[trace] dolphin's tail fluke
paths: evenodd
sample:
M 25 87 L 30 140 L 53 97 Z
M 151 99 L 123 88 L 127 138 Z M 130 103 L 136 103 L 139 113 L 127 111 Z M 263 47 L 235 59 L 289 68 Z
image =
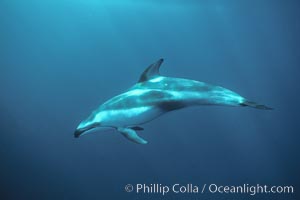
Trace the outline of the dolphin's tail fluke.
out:
M 247 106 L 258 109 L 265 110 L 273 110 L 273 108 L 260 104 L 258 104 L 258 103 L 246 100 L 242 103 L 239 104 L 242 106 Z

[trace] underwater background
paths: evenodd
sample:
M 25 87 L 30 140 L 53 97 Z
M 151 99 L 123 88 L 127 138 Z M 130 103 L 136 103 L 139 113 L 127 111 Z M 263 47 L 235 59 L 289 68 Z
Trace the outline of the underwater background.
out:
M 299 96 L 300 49 L 299 45 L 300 25 L 300 3 L 296 0 L 255 0 L 251 1 L 229 0 L 181 0 L 27 0 L 0 0 L 0 115 L 1 123 L 0 146 L 0 198 L 4 200 L 37 199 L 44 200 L 145 199 L 297 199 L 299 188 L 299 130 Z M 244 108 L 213 106 L 194 107 L 169 113 L 143 126 L 145 130 L 139 134 L 150 143 L 146 145 L 137 145 L 127 140 L 117 131 L 94 132 L 76 139 L 72 134 L 79 123 L 104 101 L 126 90 L 136 82 L 144 69 L 160 58 L 166 59 L 161 68 L 161 75 L 187 78 L 219 85 L 232 90 L 252 100 L 276 108 L 271 111 Z M 177 183 L 199 185 L 207 184 L 228 185 L 293 185 L 295 194 L 212 194 L 208 192 L 201 194 L 145 194 L 129 193 L 124 190 L 125 185 L 137 183 L 171 185 Z

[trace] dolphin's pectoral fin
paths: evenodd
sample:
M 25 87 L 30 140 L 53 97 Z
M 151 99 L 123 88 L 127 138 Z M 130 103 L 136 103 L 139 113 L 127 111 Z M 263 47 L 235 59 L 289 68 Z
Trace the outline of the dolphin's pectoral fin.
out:
M 159 60 L 149 66 L 142 74 L 138 82 L 143 82 L 151 79 L 160 75 L 159 73 L 159 69 L 163 61 L 163 59 L 159 59 Z
M 136 131 L 143 131 L 144 129 L 144 128 L 137 126 L 133 126 L 135 127 L 130 127 L 130 129 L 132 129 Z
M 121 134 L 122 132 L 122 135 L 131 141 L 136 143 L 139 144 L 147 144 L 148 142 L 139 136 L 138 135 L 135 130 L 134 130 L 130 128 L 117 128 L 117 129 Z

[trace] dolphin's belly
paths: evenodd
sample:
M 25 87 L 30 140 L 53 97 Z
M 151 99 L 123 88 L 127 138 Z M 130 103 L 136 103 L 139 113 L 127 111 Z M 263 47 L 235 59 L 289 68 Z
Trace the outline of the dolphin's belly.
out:
M 101 115 L 102 120 L 101 124 L 104 126 L 120 127 L 124 127 L 143 124 L 150 121 L 163 114 L 163 111 L 158 108 L 154 106 L 144 106 L 140 107 L 136 107 L 125 109 L 107 110 L 103 112 L 102 110 Z

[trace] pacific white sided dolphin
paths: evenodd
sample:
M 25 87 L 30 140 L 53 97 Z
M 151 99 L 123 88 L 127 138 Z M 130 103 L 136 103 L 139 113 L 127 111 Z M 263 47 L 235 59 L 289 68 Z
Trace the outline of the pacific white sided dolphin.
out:
M 189 106 L 204 105 L 245 106 L 247 106 L 259 109 L 270 110 L 271 108 L 248 100 L 236 93 L 225 88 L 198 81 L 179 78 L 166 77 L 159 74 L 159 69 L 163 61 L 162 58 L 148 67 L 142 74 L 138 82 L 127 91 L 110 99 L 104 103 L 97 109 L 85 120 L 80 123 L 73 136 L 78 137 L 84 133 L 86 133 L 90 130 L 100 127 L 109 127 L 114 128 L 124 135 L 128 139 L 139 144 L 145 144 L 148 143 L 135 132 L 144 129 L 139 126 L 154 119 L 167 112 L 184 108 Z

